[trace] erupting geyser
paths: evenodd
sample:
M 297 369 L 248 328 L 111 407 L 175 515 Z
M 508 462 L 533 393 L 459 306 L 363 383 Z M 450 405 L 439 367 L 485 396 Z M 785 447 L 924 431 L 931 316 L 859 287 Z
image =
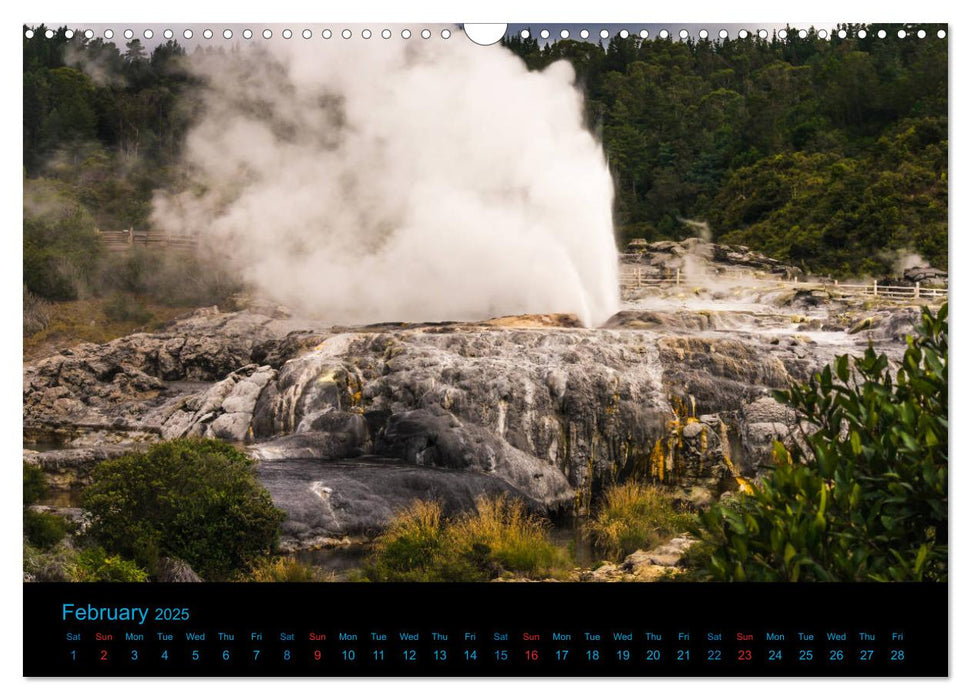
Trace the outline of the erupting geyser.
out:
M 498 315 L 554 312 L 575 313 L 588 325 L 601 323 L 619 308 L 616 250 L 612 230 L 612 183 L 600 145 L 582 125 L 582 96 L 574 86 L 573 70 L 565 61 L 531 74 L 514 54 L 499 46 L 479 47 L 459 36 L 447 41 L 275 41 L 223 55 L 198 53 L 189 58 L 190 66 L 205 82 L 201 116 L 188 137 L 184 158 L 194 186 L 156 197 L 155 223 L 170 231 L 195 232 L 238 267 L 262 293 L 297 310 L 340 323 L 433 320 L 476 320 Z

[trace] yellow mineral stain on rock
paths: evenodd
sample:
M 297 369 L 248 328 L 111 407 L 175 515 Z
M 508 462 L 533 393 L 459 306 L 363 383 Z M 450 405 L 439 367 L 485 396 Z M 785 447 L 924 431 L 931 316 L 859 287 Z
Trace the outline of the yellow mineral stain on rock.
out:
M 323 373 L 318 375 L 315 381 L 319 384 L 336 383 L 336 377 L 338 368 L 332 368 L 327 371 Z
M 522 315 L 499 317 L 483 321 L 481 325 L 506 328 L 548 328 L 552 327 L 575 328 L 584 328 L 578 317 L 572 314 L 524 314 Z
M 736 476 L 735 479 L 738 484 L 740 492 L 747 494 L 754 494 L 754 488 L 751 483 L 745 478 L 740 476 Z

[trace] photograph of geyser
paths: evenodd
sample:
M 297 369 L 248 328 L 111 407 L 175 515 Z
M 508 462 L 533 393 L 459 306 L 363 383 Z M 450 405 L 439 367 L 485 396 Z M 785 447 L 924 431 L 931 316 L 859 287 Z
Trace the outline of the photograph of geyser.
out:
M 24 25 L 23 273 L 24 581 L 96 582 L 773 581 L 947 581 L 948 37 L 945 25 L 847 25 L 510 25 L 496 44 L 478 45 L 457 25 Z

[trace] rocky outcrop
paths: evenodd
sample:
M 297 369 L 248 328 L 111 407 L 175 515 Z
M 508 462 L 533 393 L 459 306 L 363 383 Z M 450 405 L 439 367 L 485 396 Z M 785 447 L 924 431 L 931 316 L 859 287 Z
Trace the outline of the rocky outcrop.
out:
M 344 536 L 374 536 L 387 526 L 394 514 L 417 500 L 432 500 L 440 502 L 447 517 L 471 510 L 479 497 L 509 494 L 523 502 L 534 513 L 547 513 L 546 506 L 497 477 L 473 471 L 426 466 L 419 467 L 399 460 L 370 458 L 358 460 L 339 460 L 328 462 L 305 460 L 265 461 L 258 465 L 258 475 L 276 503 L 287 510 L 287 518 L 282 527 L 281 547 L 285 550 L 330 546 Z
M 386 324 L 342 329 L 245 312 L 221 314 L 209 309 L 176 322 L 158 333 L 133 335 L 101 346 L 86 344 L 24 367 L 24 441 L 61 443 L 65 449 L 28 456 L 66 485 L 83 482 L 90 464 L 154 440 L 185 436 L 216 437 L 243 445 L 260 463 L 260 474 L 279 505 L 288 511 L 287 537 L 292 546 L 373 530 L 412 498 L 439 497 L 456 509 L 472 507 L 475 493 L 509 492 L 544 512 L 586 513 L 603 485 L 634 476 L 648 477 L 679 489 L 687 502 L 698 503 L 769 460 L 772 440 L 791 432 L 791 419 L 769 396 L 771 391 L 805 379 L 841 352 L 860 352 L 870 342 L 899 355 L 901 334 L 915 316 L 912 308 L 858 309 L 840 305 L 840 316 L 825 316 L 828 300 L 808 318 L 779 300 L 736 308 L 627 309 L 598 329 L 577 328 L 573 317 L 555 315 L 497 319 L 481 323 Z M 814 320 L 843 330 L 867 314 L 869 326 L 857 334 L 796 327 Z
M 909 268 L 903 272 L 903 279 L 911 284 L 919 284 L 929 287 L 946 287 L 948 283 L 948 273 L 937 268 L 926 266 Z
M 750 274 L 771 274 L 791 278 L 803 275 L 799 268 L 769 257 L 744 246 L 710 242 L 698 237 L 692 237 L 677 241 L 660 241 L 648 243 L 642 239 L 634 239 L 621 257 L 622 264 L 641 267 L 646 276 L 671 277 L 677 269 L 684 274 L 696 275 L 702 271 L 715 276 L 726 275 L 740 271 Z
M 619 581 L 652 582 L 684 572 L 684 558 L 687 551 L 697 540 L 686 534 L 682 534 L 648 551 L 638 550 L 630 554 L 619 564 L 605 562 L 594 569 L 582 569 L 575 572 L 576 580 L 588 582 L 615 582 Z
M 908 308 L 891 310 L 881 309 L 874 310 L 857 324 L 867 326 L 859 329 L 867 331 L 866 337 L 872 341 L 888 343 L 903 343 L 908 335 L 913 335 L 920 318 L 920 314 L 918 308 Z M 854 332 L 855 327 L 849 331 Z
M 166 557 L 161 557 L 157 563 L 153 577 L 153 580 L 160 583 L 197 583 L 202 582 L 202 578 L 198 576 L 188 563 L 176 558 Z
M 402 459 L 406 462 L 422 466 L 437 466 L 462 470 L 470 470 L 495 476 L 546 507 L 547 512 L 567 507 L 573 500 L 575 493 L 563 472 L 558 467 L 511 445 L 493 432 L 481 426 L 465 423 L 439 406 L 433 409 L 419 409 L 391 415 L 377 440 L 376 451 L 381 454 Z
M 759 465 L 771 464 L 772 456 L 772 446 L 775 441 L 787 441 L 795 427 L 795 415 L 790 409 L 770 397 L 760 397 L 742 406 L 740 413 L 740 438 L 739 443 L 742 447 L 743 463 Z
M 82 530 L 89 524 L 85 513 L 81 508 L 68 506 L 42 505 L 35 504 L 28 507 L 31 511 L 39 513 L 49 513 L 58 516 L 71 523 L 72 527 Z
M 94 466 L 103 461 L 115 458 L 130 452 L 144 448 L 144 443 L 93 446 L 63 449 L 41 452 L 25 449 L 23 453 L 23 461 L 39 466 L 45 473 L 48 486 L 56 490 L 68 490 L 75 489 L 87 483 Z
M 190 436 L 215 438 L 233 442 L 242 442 L 252 437 L 251 426 L 257 401 L 265 386 L 276 377 L 276 371 L 270 367 L 251 364 L 230 373 L 226 378 L 217 382 L 203 393 L 190 396 L 178 403 L 161 424 L 161 436 L 166 439 Z
M 180 402 L 184 396 L 253 363 L 267 341 L 280 341 L 298 326 L 292 322 L 249 313 L 221 314 L 213 308 L 200 310 L 159 333 L 138 333 L 101 345 L 85 343 L 24 367 L 24 426 L 26 439 L 68 441 L 95 430 L 103 433 L 97 444 L 125 441 L 157 439 L 171 413 L 182 409 Z

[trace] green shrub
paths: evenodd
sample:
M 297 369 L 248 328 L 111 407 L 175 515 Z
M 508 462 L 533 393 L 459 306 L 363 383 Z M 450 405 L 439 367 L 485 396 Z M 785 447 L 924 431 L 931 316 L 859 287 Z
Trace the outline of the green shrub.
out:
M 696 540 L 683 554 L 680 565 L 683 569 L 679 571 L 672 572 L 670 577 L 675 580 L 688 581 L 704 581 L 710 579 L 707 568 L 716 549 L 715 544 L 710 540 Z M 697 532 L 697 528 L 694 526 L 690 529 Z
M 108 550 L 134 559 L 138 564 L 152 570 L 159 556 L 170 556 L 184 560 L 203 577 L 209 579 L 225 578 L 248 570 L 252 561 L 271 552 L 277 542 L 284 513 L 273 506 L 269 494 L 257 481 L 250 458 L 231 446 L 214 440 L 182 439 L 158 444 L 143 453 L 136 453 L 102 463 L 93 470 L 93 483 L 82 492 L 82 505 L 92 516 L 89 534 Z
M 24 506 L 30 505 L 42 499 L 48 493 L 48 488 L 45 477 L 41 469 L 35 465 L 23 461 L 23 502 Z
M 859 581 L 946 580 L 948 548 L 947 497 L 948 459 L 947 304 L 936 313 L 924 308 L 917 337 L 908 337 L 904 359 L 896 372 L 889 370 L 887 357 L 868 349 L 862 358 L 841 357 L 805 384 L 777 393 L 777 398 L 793 408 L 804 425 L 816 426 L 789 450 L 776 444 L 776 467 L 748 494 L 741 494 L 734 509 L 718 505 L 702 516 L 701 535 L 716 545 L 708 564 L 708 574 L 717 579 L 747 581 Z
M 142 325 L 149 322 L 153 317 L 152 313 L 146 308 L 145 304 L 133 296 L 119 293 L 113 295 L 102 304 L 102 310 L 108 320 L 116 322 L 129 322 Z
M 75 582 L 109 582 L 132 583 L 147 582 L 148 574 L 134 562 L 117 555 L 109 555 L 100 547 L 92 547 L 80 551 L 71 570 L 72 578 Z
M 280 557 L 259 559 L 255 562 L 245 580 L 262 583 L 269 582 L 282 582 L 293 583 L 318 582 L 332 580 L 331 576 L 326 575 L 317 568 L 299 561 L 290 555 Z
M 396 515 L 387 530 L 377 541 L 372 559 L 365 567 L 365 574 L 369 579 L 381 581 L 423 581 L 436 580 L 442 561 L 446 556 L 447 544 L 441 505 L 436 502 L 417 501 Z
M 33 293 L 24 284 L 23 289 L 23 315 L 22 334 L 26 336 L 42 331 L 50 325 L 51 319 L 51 304 Z
M 159 249 L 137 246 L 125 253 L 103 260 L 100 274 L 101 288 L 106 291 L 112 290 L 125 294 L 143 296 L 157 304 L 169 306 L 196 306 L 222 304 L 230 297 L 242 290 L 242 281 L 238 274 L 231 272 L 225 261 L 198 251 L 193 252 L 169 249 Z
M 48 299 L 68 300 L 77 298 L 88 288 L 102 252 L 101 238 L 97 232 L 92 218 L 71 192 L 68 186 L 52 180 L 24 180 L 23 215 L 23 283 L 32 292 Z
M 77 557 L 76 550 L 64 543 L 58 544 L 48 550 L 40 550 L 25 540 L 23 551 L 23 566 L 24 580 L 30 580 L 40 582 L 69 582 L 73 580 L 73 575 Z
M 65 519 L 52 513 L 28 510 L 24 510 L 24 533 L 30 543 L 42 549 L 48 549 L 62 541 L 69 530 L 69 524 Z
M 23 522 L 24 534 L 30 544 L 45 550 L 50 548 L 63 540 L 69 529 L 68 523 L 62 518 L 51 513 L 31 511 L 26 507 L 35 503 L 44 497 L 48 492 L 48 487 L 45 476 L 40 468 L 23 460 Z
M 450 531 L 460 550 L 466 552 L 473 562 L 479 562 L 479 568 L 491 574 L 497 570 L 532 577 L 547 575 L 559 564 L 563 563 L 563 553 L 547 537 L 548 523 L 528 513 L 520 501 L 500 497 L 479 499 L 475 511 L 453 522 Z
M 594 517 L 588 526 L 595 545 L 606 556 L 616 559 L 620 559 L 639 549 L 646 549 L 656 546 L 666 539 L 685 531 L 689 526 L 692 520 L 690 515 L 678 512 L 669 496 L 662 489 L 636 482 L 628 482 L 608 488 Z
M 500 497 L 479 499 L 475 512 L 450 520 L 444 518 L 440 503 L 417 501 L 398 515 L 376 544 L 374 554 L 363 570 L 369 580 L 387 581 L 487 581 L 504 574 L 536 577 L 552 575 L 557 567 L 567 563 L 566 553 L 551 543 L 547 536 L 545 523 L 527 513 L 520 502 Z

